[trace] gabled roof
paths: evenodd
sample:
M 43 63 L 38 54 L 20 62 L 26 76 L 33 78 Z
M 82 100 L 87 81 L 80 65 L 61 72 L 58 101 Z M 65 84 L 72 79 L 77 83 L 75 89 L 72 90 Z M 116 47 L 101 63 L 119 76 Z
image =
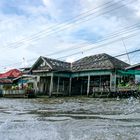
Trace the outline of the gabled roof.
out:
M 104 70 L 119 69 L 123 69 L 129 66 L 131 66 L 130 65 L 118 59 L 107 54 L 103 53 L 104 54 L 101 54 L 85 57 L 79 60 L 72 63 L 73 64 L 65 62 L 59 60 L 43 57 L 41 56 L 35 63 L 32 67 L 31 70 L 34 70 L 40 65 L 44 62 L 46 63 L 47 67 L 42 68 L 43 71 L 68 71 L 75 72 L 87 70 Z
M 13 70 L 9 70 L 8 72 L 0 74 L 0 79 L 7 78 L 17 78 L 17 77 L 22 75 L 22 72 L 16 69 L 11 69 Z
M 44 60 L 51 66 L 52 70 L 65 71 L 69 70 L 68 71 L 71 69 L 70 68 L 70 63 L 69 63 L 62 61 L 54 59 L 43 57 Z
M 32 67 L 31 70 L 35 69 L 36 67 L 37 69 L 37 65 L 38 67 L 41 63 L 45 62 L 48 70 L 51 71 L 49 70 L 56 71 L 54 70 L 61 71 L 69 71 L 70 69 L 70 63 L 64 62 L 59 60 L 43 57 L 41 56 L 35 63 Z
M 20 68 L 20 70 L 21 70 L 23 74 L 28 74 L 31 68 L 32 67 L 23 67 L 25 68 Z
M 129 66 L 130 66 L 130 65 L 118 59 L 107 54 L 103 53 L 104 54 L 99 54 L 91 56 L 85 57 L 79 60 L 74 62 L 72 65 L 73 65 L 72 70 L 75 71 L 91 70 L 102 70 L 117 69 L 123 69 Z

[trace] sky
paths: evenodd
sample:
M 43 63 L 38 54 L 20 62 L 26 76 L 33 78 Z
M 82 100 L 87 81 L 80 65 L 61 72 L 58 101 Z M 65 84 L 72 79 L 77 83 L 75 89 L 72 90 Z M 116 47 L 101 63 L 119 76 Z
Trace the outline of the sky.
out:
M 36 61 L 39 56 L 44 56 L 62 60 L 64 61 L 71 62 L 86 56 L 102 53 L 107 53 L 113 56 L 117 56 L 117 55 L 140 49 L 139 31 L 140 27 L 140 0 L 72 0 L 13 0 L 0 0 L 0 48 L 1 52 L 0 57 L 0 71 L 5 71 L 12 68 L 19 68 L 23 67 L 30 66 Z M 128 55 L 118 58 L 130 64 L 135 64 L 140 62 L 140 52 L 139 52 Z

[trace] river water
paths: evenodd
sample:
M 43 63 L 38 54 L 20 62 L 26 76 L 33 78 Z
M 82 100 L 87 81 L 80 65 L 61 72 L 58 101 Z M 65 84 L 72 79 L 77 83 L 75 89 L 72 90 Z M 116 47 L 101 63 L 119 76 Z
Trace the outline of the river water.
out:
M 47 98 L 25 99 L 10 99 L 0 98 L 0 140 L 140 140 L 140 100 L 135 98 L 123 99 L 99 99 L 83 97 L 67 97 L 63 98 L 57 97 L 59 98 Z

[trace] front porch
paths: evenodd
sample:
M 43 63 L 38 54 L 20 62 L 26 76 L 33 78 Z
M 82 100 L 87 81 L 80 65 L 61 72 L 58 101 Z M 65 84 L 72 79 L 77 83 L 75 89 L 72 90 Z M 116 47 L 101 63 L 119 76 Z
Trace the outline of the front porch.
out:
M 67 75 L 65 74 L 59 73 L 55 73 L 51 72 L 53 73 L 48 73 L 44 74 L 46 73 L 42 74 L 44 75 L 38 74 L 40 78 L 39 79 L 38 83 L 37 84 L 38 90 L 38 94 L 46 95 L 50 96 L 55 95 L 69 95 L 70 91 L 70 82 L 71 84 L 70 79 L 70 74 L 67 74 L 69 76 L 65 76 Z
M 114 74 L 110 71 L 91 71 L 89 72 L 83 72 L 71 74 L 72 73 L 60 73 L 58 72 L 46 73 L 46 77 L 44 73 L 44 75 L 40 75 L 40 80 L 37 85 L 38 85 L 38 93 L 47 95 L 51 96 L 54 95 L 85 95 L 90 96 L 88 95 L 93 95 L 96 93 L 105 93 L 107 94 L 115 90 L 116 84 L 116 74 Z

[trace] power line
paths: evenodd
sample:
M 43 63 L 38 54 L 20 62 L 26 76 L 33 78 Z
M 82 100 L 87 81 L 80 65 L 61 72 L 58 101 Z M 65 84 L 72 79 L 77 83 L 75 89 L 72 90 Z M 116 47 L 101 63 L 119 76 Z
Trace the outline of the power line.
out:
M 95 10 L 101 7 L 110 3 L 111 3 L 113 2 L 108 2 L 95 8 L 88 11 L 76 16 L 74 19 L 68 20 L 64 22 L 68 22 L 75 20 L 78 16 L 79 17 L 83 14 L 83 15 L 90 12 L 91 11 Z M 33 36 L 41 33 L 46 32 L 46 29 L 54 28 L 55 27 L 56 29 L 56 26 L 53 26 L 49 27 L 44 30 L 40 31 L 37 33 L 32 35 L 31 37 L 33 37 Z M 18 42 L 16 42 L 20 45 L 22 41 L 26 41 L 23 39 Z M 16 41 L 15 43 L 11 43 L 15 45 Z M 69 23 L 67 23 L 67 24 L 68 24 Z M 59 24 L 58 23 L 58 25 L 59 25 Z M 62 25 L 63 25 L 63 24 L 62 23 Z M 25 37 L 25 39 L 26 39 L 26 38 Z
M 121 40 L 122 38 L 122 36 L 121 38 L 108 42 L 100 45 L 94 46 L 94 48 L 93 47 L 86 50 L 84 50 L 85 52 L 90 51 L 94 49 L 95 49 L 98 47 L 99 48 L 113 43 Z M 59 59 L 65 58 L 71 56 L 72 56 L 83 53 L 83 51 L 80 51 L 79 52 L 73 53 L 74 54 L 63 56 L 56 59 Z M 137 36 L 138 33 L 135 33 L 128 36 L 124 37 L 123 37 L 123 39 L 127 39 L 132 37 Z M 86 46 L 91 46 L 94 44 L 90 44 L 90 45 L 85 46 L 88 47 Z M 95 47 L 96 47 L 96 48 L 95 48 Z
M 107 45 L 121 40 L 122 38 L 122 36 L 121 38 L 108 42 L 100 45 L 94 46 L 94 49 L 93 47 L 89 49 L 85 50 L 85 52 L 90 51 L 97 48 L 98 47 L 99 48 Z M 79 52 L 73 53 L 72 54 L 61 57 L 57 58 L 58 59 L 67 58 L 65 57 L 73 56 L 84 52 L 80 51 Z M 128 36 L 124 37 L 123 37 L 123 39 L 127 39 L 135 36 L 139 33 L 135 33 Z M 38 58 L 34 58 L 29 60 L 28 59 L 28 63 L 30 60 L 30 62 L 35 60 L 36 59 Z M 12 65 L 10 65 L 11 66 L 20 64 L 22 62 L 17 62 L 19 63 L 16 63 Z M 85 47 L 94 45 L 92 44 L 88 45 L 85 46 Z M 2 66 L 2 67 L 6 67 L 7 66 Z M 48 54 L 47 56 L 49 56 Z M 8 65 L 6 65 L 8 66 L 10 66 Z
M 99 47 L 97 48 L 104 46 L 104 45 L 108 45 L 109 44 L 108 43 L 112 43 L 120 40 L 122 37 L 121 38 L 113 41 L 109 42 L 106 44 L 98 45 L 94 47 Z M 126 38 L 129 37 L 129 38 L 137 35 L 137 33 L 136 33 L 134 34 L 133 34 L 129 36 L 126 37 Z M 69 55 L 72 56 L 83 52 L 81 52 L 81 51 L 79 52 L 77 54 L 77 52 L 73 54 Z M 55 54 L 53 53 L 49 54 L 46 56 L 50 56 Z M 95 48 L 90 48 L 92 49 L 85 50 L 88 51 L 93 49 L 97 49 Z M 68 55 L 66 56 L 60 58 L 60 59 L 70 56 Z M 94 45 L 92 44 L 88 45 L 85 46 L 85 47 Z M 54 52 L 58 54 L 59 53 L 61 53 L 61 51 L 57 52 Z M 28 60 L 31 61 L 32 61 L 36 59 L 35 57 L 34 59 Z M 20 61 L 19 63 L 15 63 L 17 64 L 21 63 Z M 64 50 L 67 51 L 67 50 L 68 49 Z M 77 49 L 76 47 L 75 49 Z M 95 45 L 96 45 L 96 44 L 95 43 Z M 72 49 L 71 48 L 71 50 L 72 50 Z M 124 38 L 124 39 L 125 39 L 125 38 Z
M 128 30 L 123 30 L 125 29 L 118 31 L 120 32 L 116 32 L 112 34 L 111 34 L 104 38 L 95 42 L 93 42 L 95 44 L 91 44 L 93 43 L 91 42 L 89 42 L 90 45 L 96 45 L 97 43 L 101 43 L 107 40 L 109 40 L 116 37 L 117 35 L 117 37 L 123 35 L 122 33 L 130 33 L 138 30 L 137 27 L 138 29 L 138 25 L 140 25 L 140 24 L 134 24 L 133 26 L 125 27 L 126 29 L 130 29 Z M 53 55 L 62 53 L 67 51 L 71 51 L 81 48 L 81 47 L 87 47 L 87 45 L 85 46 L 85 43 L 88 43 L 87 42 L 81 44 L 79 44 L 81 45 L 77 47 L 77 45 L 72 46 L 70 47 L 75 47 L 75 48 L 66 49 L 59 51 L 57 51 L 53 53 L 51 53 L 45 56 L 52 56 Z M 33 61 L 35 59 L 37 58 L 35 58 L 30 61 Z
M 131 54 L 138 52 L 140 52 L 140 49 L 135 49 L 137 50 L 130 51 L 126 53 L 119 54 L 111 57 L 113 58 L 111 59 L 121 57 L 126 55 Z M 108 58 L 104 58 L 106 59 L 99 60 L 95 60 L 95 61 L 84 64 L 80 64 L 80 66 L 84 66 L 87 65 L 98 62 L 108 60 Z M 73 65 L 74 65 L 74 64 L 73 63 Z
M 115 56 L 111 56 L 111 58 L 109 58 L 111 60 L 115 58 L 121 57 L 126 55 L 131 54 L 138 52 L 140 52 L 140 49 L 135 49 L 137 50 L 130 51 L 126 53 L 119 54 Z M 87 66 L 87 65 L 99 62 L 101 62 L 109 59 L 107 58 L 105 58 L 104 59 L 92 61 L 92 62 L 87 63 L 83 64 L 85 63 L 81 64 L 80 65 L 81 66 Z M 79 64 L 77 64 L 73 63 L 73 66 L 77 66 L 78 65 L 79 66 Z M 54 70 L 56 71 L 52 71 L 55 72 L 61 72 L 57 70 Z
M 135 49 L 137 50 L 130 51 L 126 53 L 119 54 L 115 56 L 111 56 L 110 60 L 114 58 L 116 58 L 121 57 L 126 55 L 131 54 L 138 52 L 140 52 L 140 49 Z M 80 64 L 80 66 L 83 66 L 95 63 L 107 60 L 109 59 L 107 58 L 100 60 L 95 60 L 95 61 L 84 64 Z M 54 70 L 56 71 L 52 71 L 55 72 L 60 72 L 58 70 Z M 77 65 L 75 64 L 74 64 L 75 66 Z
M 57 28 L 57 30 L 52 32 L 53 31 L 49 32 L 43 31 L 46 33 L 44 34 L 49 33 L 51 34 L 47 34 L 47 36 L 55 33 L 58 32 L 62 31 L 68 28 L 72 28 L 71 27 L 81 23 L 84 22 L 89 21 L 87 20 L 91 20 L 92 19 L 87 19 L 83 21 L 78 22 L 80 23 L 75 23 L 75 25 L 70 25 L 67 27 L 66 25 L 65 29 L 63 25 L 63 28 L 59 28 L 61 29 Z M 19 41 L 11 44 L 12 46 L 12 44 L 15 45 L 16 45 L 17 42 L 17 44 L 18 45 L 19 43 L 19 48 L 21 46 L 23 42 L 21 41 L 31 41 L 32 39 L 36 39 L 37 40 L 41 38 L 37 38 L 41 36 L 40 35 L 41 34 L 38 34 L 39 36 L 36 36 L 33 37 L 33 35 L 32 36 L 33 38 L 28 39 L 29 40 L 25 39 Z M 99 15 L 96 15 L 96 17 L 107 14 L 108 13 L 123 7 L 130 3 L 131 2 L 132 2 L 134 1 L 130 1 L 129 3 L 126 3 L 126 5 L 122 5 L 117 7 L 118 8 L 114 8 L 103 13 L 99 13 Z M 122 2 L 123 1 L 120 1 L 116 3 Z M 43 34 L 43 32 L 41 32 L 42 36 Z M 117 3 L 113 4 L 114 5 Z M 35 35 L 37 35 L 36 33 Z M 9 47 L 8 45 L 7 47 Z
M 74 48 L 77 49 L 77 48 Z M 136 27 L 136 28 L 138 28 Z M 32 61 L 34 61 L 32 60 Z M 137 25 L 136 25 L 137 26 Z M 135 28 L 135 27 L 134 28 Z M 132 28 L 131 29 L 132 29 Z M 134 31 L 134 30 L 133 30 Z M 57 52 L 58 53 L 58 52 Z M 52 54 L 51 54 L 52 55 Z
M 133 31 L 131 32 L 136 31 L 138 30 L 138 26 L 140 26 L 140 24 L 135 24 L 131 26 L 125 26 L 123 27 L 125 28 L 121 30 L 118 32 L 116 32 L 112 34 L 110 34 L 107 36 L 102 40 L 101 41 L 106 40 L 107 38 L 111 39 L 109 38 L 113 38 L 119 35 L 121 35 L 119 34 L 123 32 L 126 33 L 128 32 L 128 34 L 131 29 Z M 97 43 L 100 42 L 100 39 L 99 41 L 93 43 Z M 80 44 L 80 45 L 84 44 L 83 45 L 86 43 L 88 42 L 86 42 L 83 44 L 84 43 Z M 127 28 L 127 31 L 125 30 L 124 29 Z M 58 53 L 60 52 L 55 52 Z M 128 29 L 129 29 L 129 30 L 128 31 Z M 74 46 L 75 48 L 75 45 Z M 76 45 L 76 47 L 77 47 L 77 46 Z M 70 49 L 71 51 L 71 48 Z M 52 55 L 52 54 L 51 53 L 51 55 Z
M 130 33 L 138 30 L 138 27 L 136 27 L 139 25 L 140 25 L 140 24 L 137 24 L 136 23 L 137 26 L 134 27 L 133 26 L 127 27 L 127 30 L 123 30 L 125 29 L 118 31 L 120 32 L 118 32 L 111 34 L 110 34 L 104 38 L 95 42 L 90 42 L 92 41 L 88 42 L 89 43 L 93 45 L 92 43 L 94 43 L 96 46 L 96 44 L 104 41 L 109 40 L 113 38 L 117 37 L 121 35 L 125 35 L 121 33 L 124 33 L 122 32 L 126 33 Z M 77 49 L 79 49 L 80 48 L 82 44 L 85 45 L 85 43 L 88 43 L 86 42 L 81 44 L 80 45 L 79 47 L 78 47 L 74 45 L 74 47 L 75 47 L 77 48 L 72 48 L 59 51 L 57 51 L 53 53 L 46 55 L 49 56 L 54 55 L 59 53 L 63 53 L 63 52 L 71 50 L 70 51 Z
M 103 13 L 98 13 L 100 14 L 95 16 L 97 17 L 103 15 L 116 10 L 125 6 L 130 3 L 126 3 L 126 5 L 122 5 L 117 7 L 117 8 L 114 9 L 114 8 L 110 10 Z M 122 0 L 120 1 L 119 1 L 115 3 L 114 2 L 111 6 L 110 4 L 109 7 L 112 7 L 112 5 L 116 6 L 116 4 L 121 2 L 126 0 Z M 88 19 L 83 21 L 82 21 L 78 23 L 74 23 L 76 24 L 80 24 L 79 23 L 87 21 L 92 19 Z M 58 31 L 62 31 L 70 27 L 65 26 L 67 27 L 63 29 L 63 28 L 59 30 Z M 50 32 L 50 34 L 48 35 L 50 35 L 57 32 L 56 30 L 56 32 L 52 31 L 54 32 Z M 90 15 L 94 14 L 95 14 L 95 12 L 91 14 Z M 58 27 L 55 29 L 60 29 Z M 63 27 L 64 27 L 63 23 L 62 26 Z M 132 0 L 132 2 L 133 2 L 133 1 Z M 86 17 L 87 17 L 87 16 L 86 15 Z M 73 25 L 72 24 L 72 26 L 73 26 Z M 46 32 L 45 31 L 45 33 L 46 33 Z M 47 33 L 48 33 L 48 32 L 47 31 Z M 88 16 L 89 16 L 89 15 L 88 15 Z
M 47 55 L 47 56 L 51 56 L 56 54 L 65 52 L 66 51 L 71 51 L 77 49 L 78 49 L 83 46 L 83 48 L 85 44 L 88 43 L 94 45 L 92 44 L 93 42 L 96 46 L 96 44 L 104 41 L 109 40 L 113 38 L 117 37 L 121 35 L 125 35 L 121 33 L 125 32 L 123 33 L 127 34 L 125 33 L 130 33 L 136 31 L 138 31 L 139 30 L 137 26 L 140 25 L 140 24 L 136 24 L 138 25 L 132 28 L 132 26 L 127 28 L 127 30 L 123 30 L 125 29 L 118 31 L 120 32 L 118 32 L 111 34 L 110 34 L 104 38 L 95 42 L 89 41 L 91 42 L 85 42 L 81 44 L 78 44 L 81 46 L 77 47 L 77 45 L 72 46 L 70 46 L 75 48 L 64 49 L 64 50 L 54 52 Z M 129 29 L 130 28 L 132 29 Z

